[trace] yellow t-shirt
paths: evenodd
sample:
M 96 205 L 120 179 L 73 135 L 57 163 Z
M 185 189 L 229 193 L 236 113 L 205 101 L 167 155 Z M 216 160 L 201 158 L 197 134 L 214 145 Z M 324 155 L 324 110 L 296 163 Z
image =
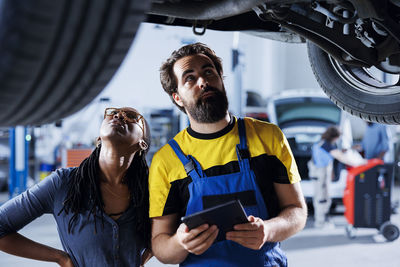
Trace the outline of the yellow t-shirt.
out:
M 250 155 L 250 165 L 256 176 L 257 183 L 263 196 L 270 216 L 276 216 L 279 212 L 279 203 L 272 183 L 281 183 L 292 184 L 300 181 L 300 176 L 293 156 L 288 143 L 282 132 L 276 125 L 245 117 L 247 143 Z M 150 205 L 150 217 L 156 217 L 176 213 L 184 216 L 190 195 L 187 186 L 192 180 L 186 173 L 183 165 L 171 147 L 166 143 L 154 156 L 150 168 L 149 183 Z M 239 136 L 236 118 L 233 117 L 231 123 L 225 128 L 219 132 L 211 134 L 199 134 L 188 128 L 177 134 L 174 138 L 185 155 L 192 155 L 199 163 L 207 176 L 216 176 L 240 171 L 236 151 L 236 146 L 239 142 Z

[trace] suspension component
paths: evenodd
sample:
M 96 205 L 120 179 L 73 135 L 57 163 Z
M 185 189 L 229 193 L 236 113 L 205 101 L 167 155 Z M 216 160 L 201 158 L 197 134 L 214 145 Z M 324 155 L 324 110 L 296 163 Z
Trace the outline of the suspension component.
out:
M 344 24 L 354 23 L 356 21 L 357 17 L 357 13 L 355 10 L 352 16 L 347 18 L 343 16 L 343 12 L 342 14 L 339 14 L 338 10 L 343 10 L 343 8 L 342 7 L 338 7 L 339 9 L 333 10 L 336 12 L 332 12 L 323 6 L 316 1 L 311 4 L 311 8 L 316 11 L 326 16 L 331 20 L 340 22 Z

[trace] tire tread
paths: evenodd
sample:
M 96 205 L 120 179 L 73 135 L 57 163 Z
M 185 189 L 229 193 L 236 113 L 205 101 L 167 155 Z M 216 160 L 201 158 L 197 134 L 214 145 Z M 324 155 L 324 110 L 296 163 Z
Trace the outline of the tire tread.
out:
M 67 116 L 77 111 L 90 102 L 106 85 L 118 68 L 130 46 L 138 26 L 150 4 L 146 1 L 134 0 L 101 0 L 97 1 L 81 0 L 67 0 L 63 1 L 43 0 L 36 1 L 24 0 L 19 1 L 7 0 L 5 7 L 11 7 L 0 12 L 9 14 L 0 28 L 0 57 L 5 59 L 5 64 L 0 63 L 0 94 L 8 99 L 8 103 L 0 106 L 0 126 L 29 125 L 35 125 L 51 122 Z M 101 2 L 106 8 L 103 14 L 96 13 Z M 96 33 L 89 36 L 82 37 L 83 31 Z M 75 24 L 76 28 L 67 28 Z M 3 36 L 13 37 L 8 39 Z
M 376 122 L 386 124 L 400 124 L 400 93 L 397 97 L 399 103 L 394 106 L 399 109 L 394 111 L 389 108 L 384 107 L 381 103 L 379 107 L 382 111 L 375 111 L 353 107 L 348 100 L 350 97 L 344 93 L 350 94 L 352 90 L 357 90 L 352 88 L 339 78 L 327 61 L 328 56 L 325 52 L 314 44 L 309 41 L 307 43 L 307 50 L 311 68 L 318 83 L 324 92 L 330 99 L 334 103 L 343 110 L 366 121 Z M 359 103 L 363 103 L 353 94 L 353 100 L 356 99 Z M 338 93 L 344 94 L 342 97 L 337 97 Z

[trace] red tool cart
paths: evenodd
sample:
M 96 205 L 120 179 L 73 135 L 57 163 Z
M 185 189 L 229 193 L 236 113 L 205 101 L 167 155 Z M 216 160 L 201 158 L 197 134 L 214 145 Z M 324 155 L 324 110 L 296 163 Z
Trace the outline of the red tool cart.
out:
M 389 241 L 396 240 L 399 236 L 399 228 L 390 222 L 391 208 L 391 191 L 393 166 L 389 164 L 384 164 L 383 160 L 375 159 L 371 159 L 367 164 L 349 169 L 347 178 L 346 187 L 343 198 L 343 202 L 345 207 L 345 217 L 348 223 L 346 230 L 346 234 L 351 239 L 355 237 L 355 228 L 377 228 L 383 236 Z

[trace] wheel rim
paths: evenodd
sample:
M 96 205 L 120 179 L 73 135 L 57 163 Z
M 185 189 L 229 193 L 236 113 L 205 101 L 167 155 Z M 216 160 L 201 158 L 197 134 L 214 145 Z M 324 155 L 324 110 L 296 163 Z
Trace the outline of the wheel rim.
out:
M 329 55 L 328 55 L 330 63 L 331 63 L 334 69 L 343 80 L 353 88 L 363 93 L 371 94 L 376 95 L 391 95 L 400 93 L 400 74 L 391 74 L 380 70 L 375 67 L 367 68 L 348 65 L 341 63 Z

